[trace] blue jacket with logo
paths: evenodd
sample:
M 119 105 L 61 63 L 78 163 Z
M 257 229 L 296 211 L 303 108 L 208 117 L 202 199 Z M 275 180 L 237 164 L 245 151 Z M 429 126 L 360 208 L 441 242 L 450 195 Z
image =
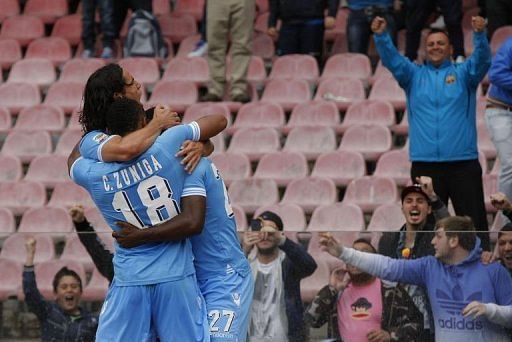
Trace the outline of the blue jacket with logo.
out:
M 489 92 L 489 97 L 493 99 L 498 100 L 508 105 L 512 105 L 512 36 L 504 42 L 498 50 L 492 62 L 491 68 L 489 70 L 489 78 L 491 85 Z
M 375 43 L 384 66 L 390 70 L 399 84 L 406 91 L 410 141 L 409 152 L 411 161 L 436 162 L 446 162 L 478 159 L 476 123 L 476 91 L 479 83 L 485 75 L 490 65 L 491 59 L 491 53 L 485 32 L 475 32 L 473 36 L 474 52 L 464 63 L 454 63 L 448 60 L 444 61 L 441 66 L 437 67 L 428 62 L 423 65 L 413 63 L 399 53 L 393 44 L 388 33 L 374 35 Z

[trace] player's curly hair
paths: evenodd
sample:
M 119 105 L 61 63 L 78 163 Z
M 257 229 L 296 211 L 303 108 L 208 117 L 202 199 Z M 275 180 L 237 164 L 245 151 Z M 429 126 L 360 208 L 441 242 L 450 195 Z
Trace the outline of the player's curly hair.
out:
M 123 78 L 123 70 L 118 64 L 109 64 L 95 71 L 88 79 L 84 90 L 83 99 L 83 109 L 79 114 L 79 121 L 85 134 L 94 130 L 106 131 L 106 121 L 105 119 L 108 109 L 114 100 L 114 93 L 123 93 L 125 85 Z
M 146 116 L 143 107 L 139 102 L 132 99 L 124 98 L 119 98 L 114 100 L 107 110 L 107 114 L 105 115 L 107 132 L 110 134 L 124 136 L 138 129 L 141 122 Z

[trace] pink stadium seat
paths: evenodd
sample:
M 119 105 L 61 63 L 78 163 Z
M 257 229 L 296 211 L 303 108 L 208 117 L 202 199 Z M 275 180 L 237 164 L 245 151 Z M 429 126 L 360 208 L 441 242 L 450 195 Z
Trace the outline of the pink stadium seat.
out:
M 2 39 L 0 42 L 0 65 L 1 69 L 5 70 L 10 69 L 13 64 L 22 59 L 22 53 L 20 45 L 17 39 Z
M 272 180 L 247 179 L 243 180 L 234 180 L 229 188 L 228 193 L 231 203 L 238 205 L 247 213 L 251 214 L 258 208 L 265 205 L 269 205 L 277 203 L 279 199 L 278 188 L 276 183 Z
M 86 208 L 84 212 L 87 219 L 96 232 L 104 232 L 108 233 L 109 236 L 112 231 L 112 230 L 104 219 L 103 215 L 102 215 L 96 207 L 97 206 L 93 206 L 93 207 Z M 104 241 L 108 240 L 104 238 L 103 234 L 98 234 L 103 241 Z
M 319 75 L 319 70 L 316 59 L 309 55 L 292 54 L 294 55 L 287 55 L 279 57 L 274 61 L 271 72 L 269 76 L 269 80 L 283 79 L 286 80 L 303 80 L 308 81 L 311 85 L 317 82 Z
M 362 153 L 366 160 L 376 160 L 384 153 L 390 150 L 392 145 L 391 133 L 387 127 L 379 125 L 353 125 L 347 129 L 342 139 L 339 150 L 345 150 L 354 151 Z
M 21 181 L 19 182 L 12 182 L 0 183 L 0 207 L 4 207 L 10 209 L 14 215 L 20 215 L 28 209 L 43 206 L 46 202 L 46 191 L 43 184 L 34 182 Z
M 228 120 L 228 124 L 231 123 L 231 115 L 228 107 L 223 103 L 219 103 L 211 102 L 213 103 L 205 102 L 197 103 L 192 105 L 187 108 L 183 117 L 183 122 L 186 123 L 196 120 L 204 116 L 215 114 L 223 114 Z
M 25 263 L 26 257 L 26 249 L 25 244 L 27 237 L 32 236 L 36 241 L 36 251 L 34 261 L 36 264 L 55 259 L 55 254 L 54 243 L 51 237 L 45 234 L 32 234 L 34 235 L 26 234 L 16 233 L 11 235 L 4 241 L 0 255 L 0 258 L 9 259 L 21 263 Z
M 60 138 L 58 142 L 55 150 L 55 154 L 61 155 L 68 156 L 76 144 L 80 140 L 84 133 L 79 129 L 69 129 L 64 131 Z
M 231 183 L 231 182 L 235 180 L 246 179 L 251 176 L 251 164 L 249 159 L 246 155 L 238 153 L 231 153 L 227 152 L 225 153 L 221 153 L 211 156 L 212 161 L 221 173 L 222 178 L 228 187 Z
M 60 108 L 48 105 L 42 104 L 22 109 L 19 114 L 15 125 L 13 129 L 16 130 L 28 130 L 32 131 L 37 130 L 42 130 L 54 133 L 58 133 L 64 129 L 65 121 L 64 113 Z
M 118 63 L 122 68 L 130 72 L 135 79 L 140 83 L 144 84 L 146 87 L 153 85 L 160 79 L 160 73 L 158 64 L 156 59 L 152 58 L 136 57 L 128 58 L 121 59 Z
M 75 82 L 59 81 L 51 85 L 46 96 L 44 103 L 50 105 L 56 106 L 61 108 L 65 113 L 70 113 L 81 105 L 84 87 L 84 84 Z
M 369 100 L 382 100 L 391 102 L 395 110 L 404 110 L 406 103 L 406 99 L 404 90 L 400 87 L 395 79 L 391 78 L 379 78 L 374 83 L 369 96 Z
M 396 183 L 390 178 L 380 177 L 372 177 L 366 176 L 354 180 L 348 185 L 343 202 L 346 203 L 358 204 L 364 212 L 367 213 L 371 212 L 380 205 L 388 203 L 395 203 L 398 198 Z
M 362 81 L 366 84 L 372 73 L 370 61 L 367 55 L 356 53 L 340 53 L 332 56 L 327 60 L 321 78 L 322 80 L 330 78 L 337 78 L 341 77 L 358 79 Z
M 404 114 L 400 122 L 400 123 L 397 124 L 391 127 L 391 131 L 396 134 L 399 135 L 408 135 L 408 131 L 409 127 L 408 122 L 408 117 L 407 112 L 404 112 Z
M 6 208 L 0 208 L 0 234 L 11 234 L 15 232 L 16 228 L 16 224 L 14 216 L 11 210 L 10 210 Z M 5 242 L 4 245 L 2 246 L 5 246 Z
M 381 236 L 382 236 L 381 232 L 398 231 L 402 227 L 405 222 L 405 218 L 401 208 L 400 204 L 396 203 L 390 203 L 388 204 L 384 204 L 376 208 L 372 216 L 369 224 L 367 229 L 371 234 L 371 241 L 374 246 L 378 246 L 379 241 Z
M 262 58 L 266 61 L 269 61 L 273 59 L 275 55 L 275 47 L 274 42 L 271 37 L 266 34 L 255 34 L 253 39 L 252 46 L 252 55 L 258 56 Z
M 226 144 L 224 135 L 221 131 L 221 133 L 217 135 L 210 139 L 214 146 L 214 150 L 213 154 L 220 153 L 226 151 Z
M 77 234 L 73 234 L 67 236 L 64 248 L 61 256 L 60 257 L 61 260 L 72 260 L 81 263 L 86 271 L 89 272 L 93 271 L 95 266 L 90 256 L 85 248 L 82 243 L 81 243 Z
M 283 132 L 288 133 L 295 127 L 308 126 L 317 126 L 338 127 L 340 123 L 340 119 L 338 110 L 336 106 L 333 102 L 325 101 L 309 101 L 309 102 L 298 104 L 293 110 L 287 125 L 283 128 Z
M 485 123 L 482 123 L 477 126 L 477 132 L 478 148 L 485 154 L 486 158 L 492 159 L 496 158 L 496 149 L 490 137 L 487 127 Z
M 262 156 L 255 171 L 254 178 L 259 179 L 272 179 L 276 182 L 278 186 L 287 186 L 292 180 L 304 178 L 308 175 L 308 168 L 307 161 L 303 154 L 296 152 L 274 152 Z
M 247 220 L 247 218 L 244 211 L 240 206 L 233 204 L 231 204 L 234 213 L 235 219 L 237 226 L 237 231 L 240 232 L 247 230 L 248 225 Z
M 54 23 L 57 18 L 64 16 L 68 14 L 68 4 L 67 0 L 28 0 L 25 5 L 24 12 L 25 15 L 31 15 L 36 16 L 41 18 L 45 24 L 50 24 Z
M 41 155 L 50 154 L 52 151 L 52 145 L 51 138 L 48 132 L 44 131 L 13 131 L 7 136 L 2 149 L 2 153 L 5 155 L 13 155 L 19 157 L 22 162 L 25 163 L 29 162 L 37 156 Z
M 349 151 L 336 151 L 321 154 L 316 161 L 311 175 L 314 177 L 322 177 L 332 179 L 337 186 L 347 186 L 351 180 L 364 176 L 366 173 L 366 166 L 364 158 L 359 152 Z
M 483 175 L 483 182 L 484 198 L 486 210 L 488 212 L 494 213 L 497 210 L 492 205 L 490 201 L 490 195 L 494 194 L 494 193 L 498 192 L 498 176 L 493 174 L 487 174 Z
M 191 105 L 196 103 L 198 99 L 198 93 L 196 85 L 192 82 L 188 81 L 177 81 L 165 80 L 157 83 L 154 88 L 151 96 L 148 101 L 148 105 L 155 105 L 160 104 L 169 105 L 172 110 L 182 113 Z
M 53 83 L 56 79 L 56 71 L 51 61 L 43 58 L 33 58 L 31 59 L 24 59 L 17 62 L 12 66 L 7 82 L 16 83 L 30 83 L 35 84 L 41 87 L 46 87 Z
M 164 36 L 170 39 L 172 43 L 179 43 L 188 36 L 193 35 L 197 33 L 197 28 L 195 18 L 189 15 L 162 14 L 157 18 L 160 24 L 163 36 Z
M 7 259 L 0 258 L 0 268 L 2 271 L 0 274 L 0 301 L 6 300 L 10 297 L 17 295 L 21 289 L 22 285 L 22 280 L 23 264 L 19 262 L 14 261 Z
M 383 78 L 393 78 L 393 76 L 389 70 L 385 67 L 383 65 L 380 59 L 375 70 L 375 72 L 369 81 L 372 86 L 378 79 Z
M 35 270 L 36 280 L 39 290 L 45 299 L 49 300 L 54 299 L 54 295 L 52 283 L 53 279 L 55 275 L 61 268 L 66 267 L 74 271 L 78 274 L 82 281 L 82 286 L 85 287 L 86 282 L 85 271 L 81 263 L 75 261 L 67 260 L 51 260 L 36 265 Z
M 342 40 L 346 41 L 346 31 L 348 16 L 349 12 L 340 8 L 337 14 L 335 23 L 335 27 L 332 29 L 325 30 L 324 37 L 325 41 L 331 41 Z
M 411 163 L 409 160 L 409 156 L 407 150 L 394 150 L 386 152 L 378 159 L 374 175 L 381 177 L 388 177 L 394 179 L 397 185 L 402 186 L 406 186 L 410 179 L 410 175 Z
M 330 78 L 322 81 L 320 83 L 315 96 L 315 100 L 325 100 L 332 101 L 337 105 L 338 109 L 344 111 L 355 102 L 363 100 L 366 98 L 363 82 L 357 79 L 343 78 Z
M 68 174 L 67 161 L 67 157 L 65 156 L 52 154 L 50 155 L 38 156 L 32 160 L 28 169 L 25 179 L 31 181 L 41 182 L 48 188 L 54 188 L 57 184 L 61 184 L 69 182 L 70 178 Z
M 51 36 L 56 37 L 61 37 L 67 40 L 72 46 L 76 46 L 80 43 L 81 37 L 82 26 L 81 19 L 81 14 L 74 14 L 58 18 L 55 23 L 52 31 Z
M 263 59 L 258 56 L 251 56 L 247 74 L 247 79 L 249 83 L 254 87 L 262 87 L 266 79 L 267 75 Z M 232 65 L 230 56 L 228 55 L 226 62 L 226 79 L 230 79 L 231 74 L 232 70 Z
M 186 58 L 188 54 L 194 50 L 201 37 L 199 34 L 195 34 L 197 35 L 192 35 L 185 38 L 180 44 L 177 52 L 176 55 L 177 58 L 180 57 Z
M 18 41 L 22 47 L 26 46 L 33 40 L 44 36 L 44 26 L 43 22 L 40 18 L 26 15 L 20 16 L 14 16 L 6 18 L 2 23 L 0 34 L 0 39 L 9 39 L 9 38 L 18 40 Z
M 39 38 L 31 42 L 28 47 L 26 53 L 25 58 L 42 58 L 50 60 L 55 66 L 59 66 L 63 64 L 71 58 L 71 48 L 69 43 L 66 39 L 59 37 L 46 37 L 42 38 Z
M 294 203 L 299 205 L 304 209 L 306 213 L 311 213 L 317 206 L 329 204 L 336 202 L 338 197 L 337 189 L 333 181 L 327 178 L 305 177 L 305 178 L 293 180 L 287 187 L 282 200 L 281 203 Z
M 0 133 L 6 133 L 11 129 L 12 123 L 12 118 L 8 108 L 4 107 L 0 107 Z
M 354 103 L 348 108 L 341 127 L 344 132 L 349 127 L 356 124 L 379 124 L 385 126 L 390 127 L 396 123 L 395 118 L 395 114 L 393 106 L 388 101 L 367 100 Z
M 83 188 L 77 185 L 71 181 L 56 184 L 49 202 L 48 201 L 48 206 L 55 207 L 69 208 L 74 205 L 79 204 L 85 207 L 85 208 L 94 207 L 95 205 L 90 196 L 88 192 Z
M 39 208 L 33 208 L 26 211 L 23 216 L 18 230 L 19 232 L 32 233 L 46 233 L 54 237 L 64 237 L 64 235 L 71 232 L 73 228 L 73 224 L 71 218 L 65 209 L 53 207 L 41 207 Z
M 178 15 L 190 15 L 198 22 L 202 20 L 203 10 L 204 4 L 204 0 L 188 0 L 186 1 L 181 1 L 176 3 L 176 7 L 174 9 L 173 14 Z M 159 0 L 162 1 L 164 0 Z
M 315 271 L 310 277 L 304 278 L 301 282 L 301 300 L 305 303 L 311 303 L 315 297 L 319 290 L 329 283 L 330 272 L 329 267 L 327 263 L 322 261 L 317 262 L 317 267 Z
M 511 35 L 512 37 L 512 26 L 510 25 L 508 26 L 504 26 L 497 29 L 496 30 L 493 34 L 491 38 L 490 44 L 491 50 L 493 54 L 494 55 L 505 40 L 507 40 Z
M 265 211 L 270 211 L 276 213 L 282 219 L 285 232 L 286 231 L 291 231 L 295 232 L 300 231 L 304 231 L 306 227 L 306 217 L 303 209 L 298 205 L 291 203 L 277 203 L 279 204 L 269 205 L 258 208 L 254 214 L 254 218 L 258 216 Z
M 0 22 L 7 18 L 12 16 L 16 16 L 20 14 L 20 7 L 19 0 L 4 0 L 0 2 Z
M 209 70 L 207 61 L 203 58 L 199 57 L 194 57 L 190 58 L 186 57 L 178 57 L 171 60 L 168 65 L 166 70 L 162 76 L 162 80 L 176 81 L 179 80 L 188 81 L 192 81 L 199 85 L 206 84 L 209 80 Z
M 84 283 L 85 288 L 83 292 L 82 299 L 85 301 L 104 301 L 109 285 L 108 280 L 94 267 L 91 278 L 86 287 Z
M 242 153 L 248 156 L 251 161 L 257 161 L 263 154 L 268 153 L 275 152 L 280 149 L 280 139 L 279 134 L 275 129 L 269 128 L 245 128 L 237 131 L 233 136 L 229 145 L 228 152 Z
M 166 14 L 171 12 L 171 9 L 170 2 L 166 0 L 152 0 L 152 4 L 153 14 L 156 15 Z
M 313 213 L 307 229 L 309 231 L 328 231 L 335 232 L 339 231 L 354 232 L 359 232 L 365 230 L 365 221 L 363 213 L 360 207 L 354 204 L 350 204 L 339 202 L 323 205 L 316 208 Z
M 68 125 L 66 128 L 66 130 L 81 130 L 81 126 L 79 122 L 79 113 L 80 109 L 76 108 L 76 109 L 72 111 Z
M 268 82 L 264 90 L 261 100 L 269 102 L 275 102 L 282 106 L 285 111 L 291 110 L 298 104 L 309 101 L 311 98 L 311 92 L 308 83 L 303 80 L 286 80 L 278 79 L 276 80 L 272 80 Z
M 88 59 L 75 58 L 70 60 L 64 64 L 59 79 L 59 81 L 75 82 L 84 84 L 92 73 L 106 64 L 103 59 L 98 59 L 94 58 Z
M 285 115 L 282 107 L 275 103 L 257 102 L 251 102 L 243 105 L 238 112 L 234 124 L 226 130 L 231 134 L 242 128 L 273 128 L 280 130 L 285 123 Z
M 322 153 L 336 150 L 336 136 L 334 131 L 332 128 L 323 126 L 300 126 L 292 129 L 289 133 L 285 144 L 282 150 L 289 152 L 298 152 L 303 153 L 308 160 L 315 159 Z

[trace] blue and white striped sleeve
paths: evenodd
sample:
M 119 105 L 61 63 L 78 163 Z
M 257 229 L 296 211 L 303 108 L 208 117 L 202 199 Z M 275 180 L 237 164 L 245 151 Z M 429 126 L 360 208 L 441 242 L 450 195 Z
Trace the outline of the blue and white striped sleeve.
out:
M 102 157 L 102 149 L 105 144 L 117 135 L 108 135 L 100 131 L 93 131 L 86 134 L 82 139 L 80 143 L 79 149 L 80 153 L 83 157 L 95 160 L 104 161 Z
M 206 177 L 205 161 L 202 159 L 198 165 L 191 174 L 186 177 L 182 193 L 182 197 L 193 196 L 201 196 L 206 197 L 205 177 Z

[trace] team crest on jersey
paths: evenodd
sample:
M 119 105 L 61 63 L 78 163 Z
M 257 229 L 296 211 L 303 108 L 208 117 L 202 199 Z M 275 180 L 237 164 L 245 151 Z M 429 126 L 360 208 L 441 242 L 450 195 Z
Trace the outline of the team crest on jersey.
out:
M 241 300 L 240 296 L 241 298 L 240 294 L 235 292 L 236 293 L 232 293 L 232 297 L 235 304 L 239 307 L 240 307 Z
M 450 84 L 455 83 L 456 80 L 455 75 L 449 75 L 445 78 L 447 79 L 445 80 L 447 84 Z
M 100 134 L 95 135 L 93 138 L 94 141 L 99 144 L 106 140 L 108 137 L 107 135 L 103 133 L 98 133 Z

